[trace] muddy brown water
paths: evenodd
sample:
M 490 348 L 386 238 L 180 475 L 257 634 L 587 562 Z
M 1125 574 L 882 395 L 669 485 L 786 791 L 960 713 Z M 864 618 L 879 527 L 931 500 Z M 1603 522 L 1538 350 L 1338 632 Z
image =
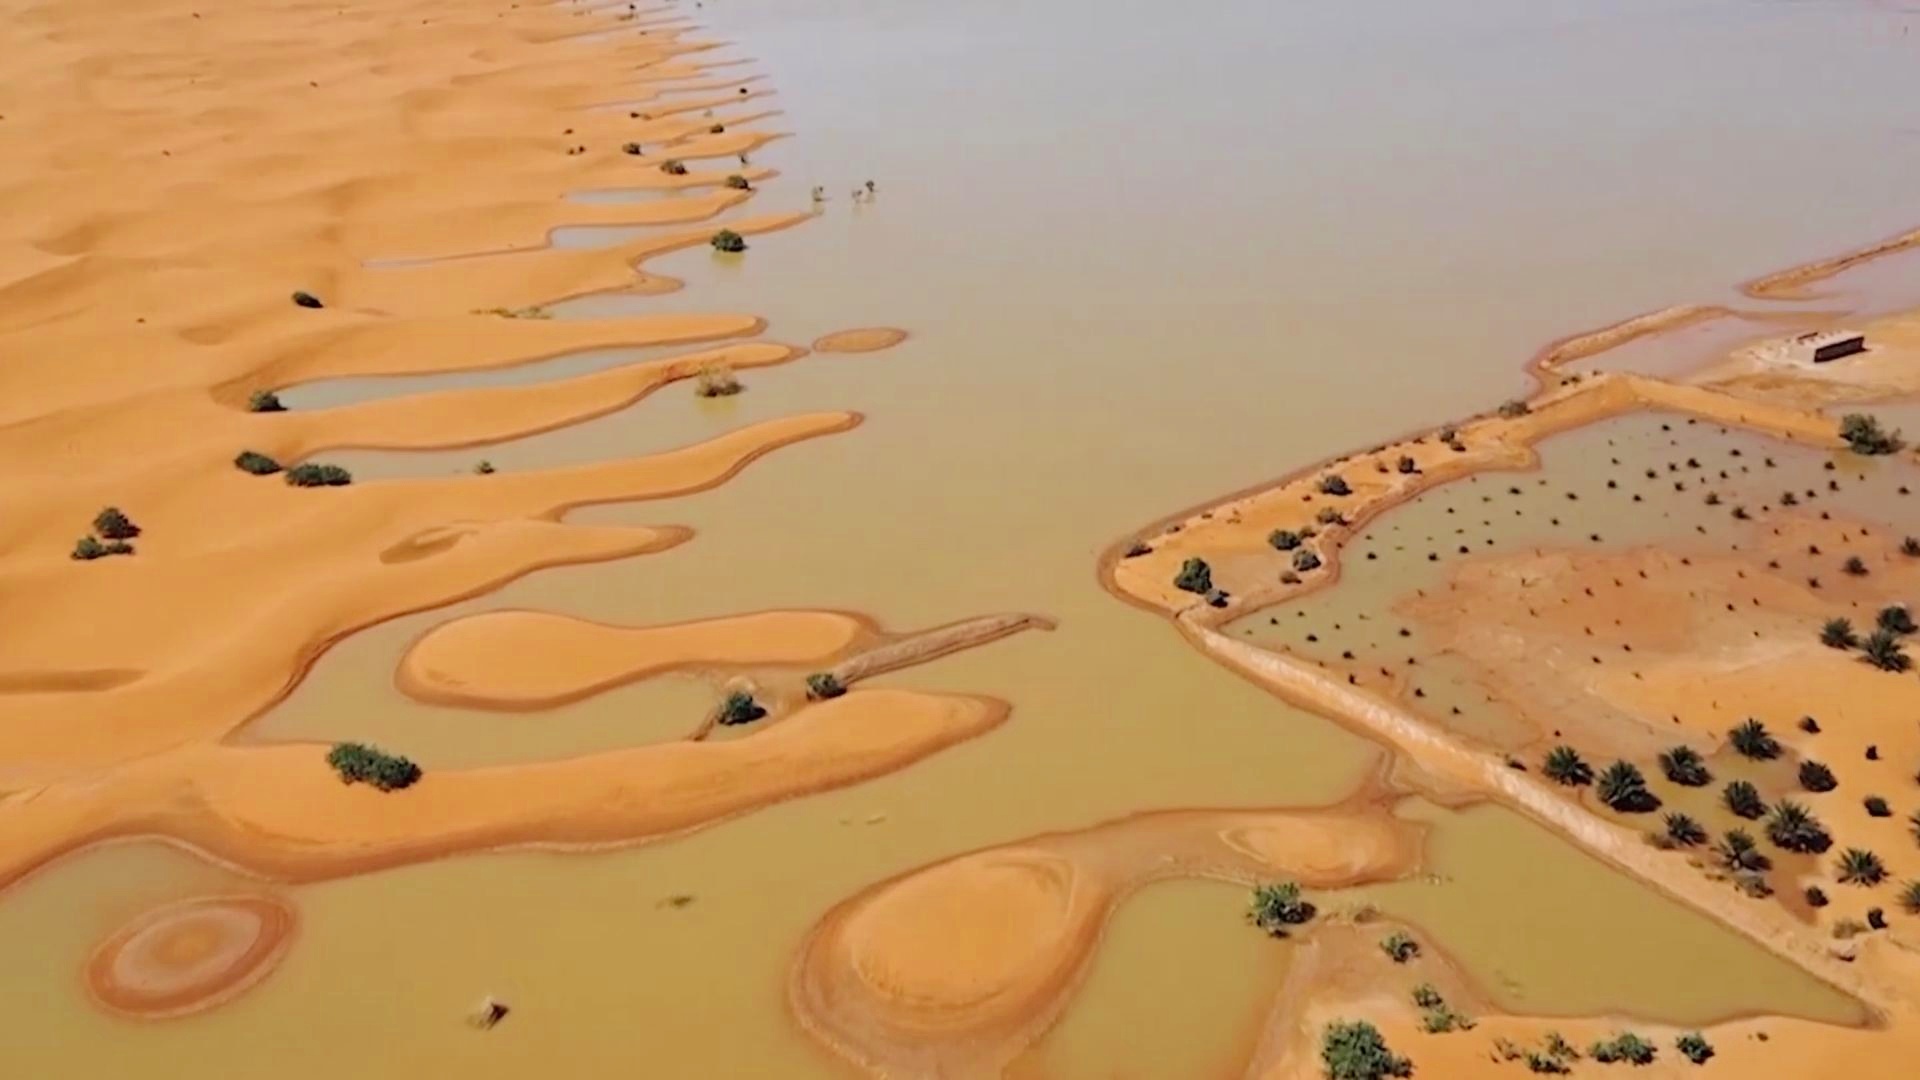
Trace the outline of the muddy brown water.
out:
M 1108 542 L 1160 514 L 1514 395 L 1522 361 L 1545 340 L 1671 303 L 1727 301 L 1732 283 L 1913 225 L 1920 142 L 1907 130 L 1920 76 L 1908 15 L 1847 2 L 1584 0 L 1282 5 L 1233 0 L 1189 13 L 1155 5 L 729 0 L 698 12 L 778 89 L 785 139 L 754 156 L 779 170 L 750 211 L 804 206 L 814 183 L 832 195 L 821 220 L 759 238 L 741 260 L 691 249 L 648 265 L 687 284 L 668 296 L 596 298 L 560 306 L 561 314 L 734 309 L 767 317 L 769 338 L 797 343 L 842 326 L 903 325 L 916 335 L 902 348 L 744 373 L 747 393 L 716 406 L 673 386 L 634 408 L 561 432 L 453 454 L 340 454 L 364 478 L 472 468 L 520 469 L 677 446 L 763 417 L 822 407 L 862 410 L 863 428 L 772 454 L 720 489 L 683 499 L 582 511 L 577 520 L 687 523 L 696 541 L 663 555 L 539 573 L 486 597 L 351 636 L 243 739 L 370 739 L 436 767 L 546 758 L 676 735 L 712 700 L 708 687 L 683 677 L 640 684 L 546 714 L 500 715 L 410 704 L 390 684 L 397 654 L 427 626 L 464 612 L 525 605 L 618 622 L 660 622 L 778 606 L 844 606 L 905 628 L 996 610 L 1039 610 L 1062 624 L 886 679 L 896 684 L 998 694 L 1016 705 L 1006 727 L 892 777 L 766 810 L 673 842 L 593 855 L 527 852 L 467 857 L 292 889 L 302 930 L 280 970 L 239 1002 L 190 1020 L 135 1026 L 89 1007 L 76 975 L 92 941 L 146 906 L 237 884 L 230 874 L 153 843 L 92 850 L 35 876 L 0 904 L 10 1061 L 29 1075 L 334 1076 L 346 1044 L 361 1075 L 834 1076 L 786 1016 L 783 985 L 796 942 L 825 908 L 878 879 L 971 848 L 1159 806 L 1304 804 L 1337 798 L 1366 774 L 1375 752 L 1327 722 L 1280 705 L 1192 653 L 1166 625 L 1105 595 L 1093 565 Z M 1439 935 L 1504 1001 L 1547 1012 L 1616 1007 L 1687 1022 L 1761 1009 L 1838 1018 L 1848 1009 L 1815 983 L 1501 811 L 1434 812 L 1440 882 L 1384 886 L 1370 894 Z M 1222 1067 L 1272 972 L 1231 950 L 1244 928 L 1237 889 L 1168 884 L 1123 909 L 1076 1012 L 1036 1051 L 1051 1076 L 1108 1076 L 1127 1047 L 1142 1076 L 1188 1076 Z M 291 391 L 295 408 L 592 369 L 630 353 L 442 379 L 357 380 Z M 486 993 L 514 1005 L 506 1023 L 480 1036 L 460 1019 Z M 1785 80 L 1812 49 L 1847 79 Z M 1184 957 L 1178 994 L 1128 995 Z M 567 230 L 557 243 L 610 243 L 615 231 Z M 855 208 L 846 192 L 871 177 L 880 198 Z

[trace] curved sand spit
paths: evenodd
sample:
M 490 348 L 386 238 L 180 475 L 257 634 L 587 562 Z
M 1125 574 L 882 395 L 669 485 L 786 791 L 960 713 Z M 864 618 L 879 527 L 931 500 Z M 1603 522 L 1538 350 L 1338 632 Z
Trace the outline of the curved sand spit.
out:
M 115 1012 L 151 1019 L 179 1016 L 208 1009 L 238 996 L 273 970 L 289 943 L 295 927 L 294 911 L 276 898 L 263 895 L 240 895 L 191 899 L 146 912 L 115 931 L 97 946 L 84 969 L 85 985 L 95 1001 Z
M 850 329 L 831 332 L 815 340 L 812 345 L 813 351 L 833 353 L 860 353 L 878 351 L 893 347 L 909 337 L 906 331 L 888 327 Z
M 1313 811 L 1177 811 L 1145 814 L 1076 832 L 1048 835 L 947 860 L 877 885 L 830 910 L 803 942 L 790 982 L 790 1000 L 799 1022 L 833 1051 L 878 1076 L 997 1076 L 1058 1019 L 1072 999 L 1114 908 L 1142 885 L 1175 877 L 1204 877 L 1245 883 L 1285 876 L 1316 886 L 1345 885 L 1398 877 L 1418 863 L 1420 828 L 1379 809 L 1337 808 Z
M 1214 629 L 1230 619 L 1331 584 L 1339 578 L 1339 548 L 1365 521 L 1433 486 L 1489 469 L 1521 469 L 1538 463 L 1532 447 L 1545 436 L 1631 411 L 1661 408 L 1822 447 L 1839 446 L 1834 419 L 1794 406 L 1805 398 L 1897 391 L 1877 365 L 1916 359 L 1909 343 L 1914 315 L 1879 323 L 1869 339 L 1893 343 L 1871 359 L 1832 365 L 1804 378 L 1776 369 L 1765 386 L 1687 385 L 1621 373 L 1567 379 L 1536 394 L 1519 415 L 1479 417 L 1456 426 L 1457 449 L 1432 431 L 1304 470 L 1278 482 L 1166 520 L 1150 533 L 1114 546 L 1103 560 L 1103 576 L 1117 596 L 1173 618 L 1191 644 L 1288 701 L 1335 719 L 1392 748 L 1415 767 L 1421 784 L 1450 797 L 1493 798 L 1547 825 L 1593 854 L 1733 928 L 1818 977 L 1868 1003 L 1890 1036 L 1791 1022 L 1765 1022 L 1801 1037 L 1779 1060 L 1811 1061 L 1836 1046 L 1868 1076 L 1899 1075 L 1889 1058 L 1920 1038 L 1910 992 L 1920 981 L 1920 965 L 1900 935 L 1873 937 L 1839 955 L 1828 936 L 1778 903 L 1749 901 L 1690 866 L 1686 856 L 1648 846 L 1639 832 L 1592 814 L 1557 787 L 1509 766 L 1504 759 L 1427 721 L 1395 699 L 1355 685 L 1307 659 L 1238 642 Z M 1714 308 L 1673 308 L 1546 347 L 1528 366 L 1541 382 L 1560 362 L 1596 354 L 1631 339 L 1714 316 Z M 1269 532 L 1313 526 L 1320 531 L 1305 545 L 1322 557 L 1324 568 L 1283 578 L 1286 563 L 1267 542 Z M 1210 603 L 1171 584 L 1185 559 L 1204 558 L 1223 602 Z M 1920 240 L 1918 233 L 1852 256 L 1812 265 L 1775 278 L 1809 281 Z M 1296 1075 L 1312 1071 L 1311 1041 L 1305 1039 L 1270 1075 Z M 1320 478 L 1338 472 L 1354 490 L 1344 498 L 1320 492 Z M 1476 1074 L 1486 1065 L 1448 1055 L 1449 1075 Z M 1723 1026 L 1723 1038 L 1750 1034 L 1757 1021 Z M 1334 505 L 1344 520 L 1320 523 L 1319 510 Z M 1410 1017 L 1396 1046 L 1407 1049 Z M 1750 1044 L 1738 1052 L 1750 1061 L 1759 1056 Z

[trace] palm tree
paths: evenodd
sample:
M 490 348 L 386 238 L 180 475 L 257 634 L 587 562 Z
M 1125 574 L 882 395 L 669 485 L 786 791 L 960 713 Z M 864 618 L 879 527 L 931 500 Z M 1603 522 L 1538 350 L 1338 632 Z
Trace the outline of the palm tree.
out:
M 1798 770 L 1798 778 L 1803 788 L 1811 792 L 1820 793 L 1834 790 L 1837 786 L 1837 780 L 1829 767 L 1817 761 L 1808 760 L 1802 762 Z
M 1858 848 L 1849 848 L 1838 858 L 1839 878 L 1840 882 L 1870 887 L 1878 884 L 1886 878 L 1886 870 L 1879 857 L 1870 851 Z
M 1763 816 L 1767 811 L 1767 807 L 1753 784 L 1744 780 L 1736 780 L 1727 784 L 1723 792 L 1723 801 L 1727 808 L 1737 816 L 1751 820 Z
M 1914 633 L 1917 627 L 1908 608 L 1904 605 L 1894 605 L 1881 609 L 1878 613 L 1876 619 L 1877 626 L 1894 634 L 1903 635 Z
M 1858 646 L 1859 640 L 1849 619 L 1843 618 L 1828 619 L 1823 625 L 1820 636 L 1821 642 L 1828 647 L 1838 649 L 1850 649 Z
M 1771 760 L 1780 754 L 1780 745 L 1759 720 L 1750 718 L 1729 730 L 1729 741 L 1736 751 L 1746 757 L 1757 760 Z
M 1790 800 L 1782 800 L 1775 805 L 1766 827 L 1768 836 L 1774 844 L 1786 850 L 1799 853 L 1824 853 L 1831 846 L 1831 838 L 1818 818 L 1803 806 Z
M 1591 767 L 1582 759 L 1578 752 L 1569 746 L 1560 745 L 1553 748 L 1546 756 L 1543 769 L 1546 776 L 1557 783 L 1567 786 L 1583 786 L 1592 782 L 1593 774 Z
M 1707 840 L 1707 831 L 1695 820 L 1685 813 L 1675 812 L 1666 815 L 1664 820 L 1667 836 L 1676 846 L 1689 847 L 1695 846 Z
M 1863 647 L 1865 660 L 1883 671 L 1896 672 L 1906 672 L 1911 666 L 1911 660 L 1905 653 L 1896 635 L 1884 629 L 1877 629 L 1866 638 Z
M 1734 871 L 1762 872 L 1771 867 L 1770 860 L 1758 850 L 1756 842 L 1750 834 L 1737 828 L 1728 831 L 1715 846 L 1713 852 L 1727 869 Z
M 1681 745 L 1660 754 L 1658 760 L 1666 777 L 1673 782 L 1684 786 L 1693 787 L 1703 786 L 1711 780 L 1711 775 L 1703 758 L 1691 748 Z
M 1660 805 L 1659 799 L 1648 789 L 1642 772 L 1631 763 L 1621 760 L 1610 765 L 1597 778 L 1596 793 L 1602 802 L 1616 811 L 1634 813 L 1651 811 Z
M 1910 913 L 1920 913 L 1920 881 L 1911 881 L 1902 888 L 1899 898 L 1901 905 Z

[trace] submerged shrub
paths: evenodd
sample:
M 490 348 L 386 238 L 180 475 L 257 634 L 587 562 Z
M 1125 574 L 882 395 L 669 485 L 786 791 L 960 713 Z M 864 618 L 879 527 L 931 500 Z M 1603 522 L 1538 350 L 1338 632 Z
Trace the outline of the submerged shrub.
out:
M 732 726 L 750 723 L 766 716 L 766 711 L 755 699 L 752 694 L 745 691 L 735 691 L 728 694 L 722 704 L 718 717 L 718 722 L 723 725 Z
M 484 459 L 475 464 L 473 472 L 477 475 L 493 475 L 496 471 L 496 467 L 488 460 Z
M 141 532 L 140 527 L 131 521 L 122 511 L 114 507 L 107 507 L 98 513 L 93 522 L 94 531 L 101 537 L 110 540 L 130 540 L 138 537 Z
M 1658 808 L 1660 801 L 1647 787 L 1643 775 L 1634 764 L 1621 760 L 1609 765 L 1596 780 L 1596 793 L 1602 802 L 1616 811 L 1632 813 L 1646 812 Z
M 1844 415 L 1840 427 L 1840 436 L 1855 453 L 1866 455 L 1882 455 L 1895 453 L 1904 445 L 1897 432 L 1889 434 L 1883 429 L 1877 419 L 1869 415 L 1856 413 Z
M 317 463 L 302 463 L 285 470 L 285 480 L 289 485 L 304 487 L 345 486 L 352 482 L 351 474 L 343 467 L 337 465 Z
M 1270 934 L 1283 935 L 1287 926 L 1303 924 L 1311 920 L 1317 912 L 1315 906 L 1303 897 L 1299 885 L 1291 880 L 1257 886 L 1252 895 L 1248 916 L 1250 921 Z
M 728 229 L 721 229 L 711 237 L 710 244 L 716 251 L 724 253 L 739 253 L 747 250 L 747 246 L 743 238 L 737 233 Z
M 249 395 L 248 408 L 250 412 L 260 413 L 279 412 L 286 411 L 284 405 L 272 390 L 258 390 Z
M 1572 747 L 1561 745 L 1553 748 L 1545 757 L 1543 771 L 1547 777 L 1557 783 L 1567 786 L 1582 786 L 1592 782 L 1593 770 Z
M 1210 568 L 1206 561 L 1197 557 L 1189 557 L 1185 561 L 1173 581 L 1175 587 L 1184 591 L 1204 595 L 1212 590 L 1212 581 Z
M 348 742 L 334 745 L 326 758 L 344 783 L 366 783 L 382 791 L 391 791 L 409 787 L 421 777 L 421 769 L 406 757 L 387 754 L 367 744 Z
M 1377 1028 L 1365 1021 L 1335 1021 L 1323 1029 L 1321 1059 L 1327 1080 L 1383 1080 L 1413 1076 L 1413 1064 L 1406 1058 L 1392 1053 Z
M 90 561 L 104 557 L 116 555 L 129 555 L 134 553 L 134 547 L 124 541 L 110 541 L 104 543 L 89 534 L 81 538 L 76 544 L 71 554 L 72 559 L 80 561 Z
M 267 455 L 250 450 L 240 452 L 232 463 L 240 470 L 256 476 L 270 475 L 281 471 L 282 467 L 279 462 Z
M 816 673 L 806 677 L 807 694 L 811 700 L 827 700 L 841 696 L 846 693 L 846 688 L 836 676 L 831 673 Z
M 1705 786 L 1712 778 L 1703 758 L 1691 748 L 1682 744 L 1660 754 L 1658 759 L 1664 773 L 1671 782 L 1691 787 Z
M 741 393 L 745 388 L 728 365 L 715 363 L 703 366 L 698 373 L 695 388 L 698 397 L 711 398 L 731 396 Z

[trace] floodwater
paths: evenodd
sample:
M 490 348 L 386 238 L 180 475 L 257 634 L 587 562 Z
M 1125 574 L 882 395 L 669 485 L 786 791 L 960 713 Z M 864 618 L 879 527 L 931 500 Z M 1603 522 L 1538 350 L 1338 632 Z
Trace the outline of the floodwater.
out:
M 90 851 L 30 879 L 0 906 L 11 1058 L 36 1075 L 333 1076 L 344 1040 L 365 1076 L 462 1075 L 830 1076 L 837 1070 L 794 1029 L 783 1002 L 793 948 L 824 909 L 874 881 L 957 852 L 1151 807 L 1312 804 L 1347 792 L 1375 761 L 1370 746 L 1235 679 L 1099 588 L 1094 559 L 1109 542 L 1161 514 L 1516 394 L 1523 360 L 1545 339 L 1676 302 L 1724 300 L 1732 283 L 1920 222 L 1920 138 L 1905 125 L 1920 82 L 1910 15 L 1842 2 L 1578 0 L 1283 5 L 1230 0 L 1188 13 L 1147 3 L 714 0 L 695 13 L 770 78 L 787 138 L 754 156 L 779 170 L 748 212 L 804 206 L 814 183 L 832 195 L 820 220 L 751 240 L 744 259 L 686 250 L 647 266 L 687 284 L 667 296 L 595 298 L 557 306 L 558 314 L 727 309 L 766 316 L 771 338 L 798 343 L 843 326 L 903 325 L 915 336 L 898 350 L 743 372 L 747 393 L 716 405 L 677 385 L 628 410 L 561 432 L 450 454 L 333 454 L 363 478 L 466 470 L 483 457 L 502 471 L 679 446 L 766 416 L 818 408 L 860 409 L 865 426 L 770 455 L 721 488 L 685 499 L 591 509 L 576 520 L 691 524 L 697 539 L 662 555 L 537 573 L 479 600 L 385 624 L 341 642 L 245 739 L 370 739 L 434 768 L 545 758 L 672 736 L 696 723 L 712 692 L 690 678 L 640 684 L 550 713 L 498 714 L 417 706 L 392 689 L 394 660 L 425 629 L 459 612 L 530 606 L 615 622 L 661 622 L 787 605 L 858 609 L 903 629 L 1004 609 L 1054 615 L 1061 624 L 887 678 L 897 684 L 997 694 L 1016 706 L 1007 726 L 889 778 L 761 811 L 670 842 L 599 854 L 517 853 L 467 857 L 286 890 L 302 911 L 302 932 L 282 969 L 238 1003 L 189 1020 L 134 1026 L 88 1007 L 76 976 L 91 941 L 152 902 L 222 886 L 226 874 L 149 844 Z M 1409 911 L 1532 1009 L 1621 1006 L 1679 1021 L 1762 1009 L 1835 1016 L 1830 993 L 1541 834 L 1523 843 L 1479 813 L 1437 816 L 1436 852 L 1463 889 L 1402 889 Z M 1038 1051 L 1050 1076 L 1111 1076 L 1118 1046 L 1139 1048 L 1137 1075 L 1190 1076 L 1229 1057 L 1267 975 L 1254 959 L 1213 963 L 1242 924 L 1231 889 L 1160 885 L 1122 912 L 1078 1014 Z M 587 369 L 610 362 L 603 354 L 495 375 L 331 383 L 288 395 L 294 408 Z M 1123 984 L 1153 979 L 1183 949 L 1193 962 L 1152 1033 Z M 515 1006 L 509 1020 L 483 1037 L 460 1020 L 485 993 Z M 1812 54 L 1846 79 L 1787 80 Z M 610 243 L 618 230 L 568 230 L 558 243 Z M 855 207 L 846 192 L 871 177 L 879 198 Z M 1510 885 L 1522 866 L 1552 904 Z M 1591 942 L 1607 941 L 1615 963 L 1593 968 Z M 1490 940 L 1526 911 L 1525 937 Z

